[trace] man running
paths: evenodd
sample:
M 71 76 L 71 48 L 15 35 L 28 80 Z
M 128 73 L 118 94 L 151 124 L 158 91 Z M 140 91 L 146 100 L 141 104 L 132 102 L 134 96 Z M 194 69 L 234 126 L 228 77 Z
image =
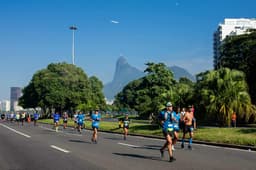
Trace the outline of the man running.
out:
M 21 113 L 21 118 L 22 125 L 23 127 L 24 123 L 26 117 L 26 113 L 24 112 Z
M 172 116 L 173 112 L 172 103 L 170 102 L 169 101 L 166 105 L 166 109 L 159 113 L 161 114 L 159 116 L 160 120 L 160 124 L 162 127 L 162 131 L 166 139 L 166 141 L 162 148 L 160 150 L 161 156 L 163 159 L 164 155 L 164 151 L 166 147 L 168 147 L 169 159 L 170 162 L 174 162 L 172 161 L 177 160 L 173 157 L 172 144 L 173 144 L 172 137 L 174 137 L 174 127 L 172 123 Z
M 58 132 L 58 128 L 59 124 L 60 116 L 58 112 L 56 112 L 53 114 L 54 126 L 55 129 L 57 133 Z
M 129 117 L 128 119 L 128 114 L 126 114 L 124 119 L 123 122 L 124 137 L 124 140 L 126 140 L 128 133 L 128 132 L 130 121 Z
M 93 134 L 92 139 L 91 139 L 93 143 L 97 144 L 97 132 L 99 127 L 99 123 L 101 119 L 101 116 L 99 112 L 99 109 L 96 109 L 95 112 L 93 112 L 91 116 L 92 124 Z
M 38 125 L 37 124 L 37 122 L 39 118 L 39 113 L 36 111 L 33 116 L 34 122 L 34 126 Z
M 180 111 L 180 107 L 179 109 L 178 107 L 177 112 L 172 112 L 172 120 L 174 127 L 174 137 L 173 141 L 172 150 L 176 150 L 174 148 L 174 146 L 176 143 L 178 139 L 179 135 L 179 130 L 180 130 L 179 126 L 181 114 Z
M 18 111 L 15 116 L 16 121 L 18 124 L 19 126 L 20 118 L 20 113 Z
M 84 118 L 85 120 L 84 114 L 82 114 L 81 110 L 77 116 L 78 132 L 81 134 L 81 130 L 84 124 Z
M 75 131 L 76 130 L 78 125 L 77 124 L 77 117 L 78 115 L 76 111 L 75 114 L 73 115 L 74 127 Z
M 66 129 L 68 121 L 68 116 L 67 112 L 64 112 L 63 117 L 63 128 Z
M 193 131 L 193 125 L 192 120 L 193 122 L 193 116 L 192 107 L 190 106 L 187 108 L 189 109 L 188 112 L 187 111 L 183 118 L 183 120 L 185 124 L 185 126 L 183 130 L 183 134 L 181 148 L 184 148 L 184 144 L 185 138 L 186 133 L 189 132 L 190 137 L 189 142 L 188 149 L 192 149 L 192 145 Z

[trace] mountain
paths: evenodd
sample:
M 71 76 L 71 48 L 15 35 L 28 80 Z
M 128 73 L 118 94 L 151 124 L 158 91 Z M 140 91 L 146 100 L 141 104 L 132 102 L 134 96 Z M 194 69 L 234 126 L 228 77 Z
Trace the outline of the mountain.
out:
M 129 82 L 137 79 L 144 76 L 146 74 L 140 70 L 128 64 L 128 63 L 124 57 L 120 57 L 117 61 L 116 66 L 114 77 L 112 82 L 108 83 L 105 85 L 103 90 L 106 98 L 109 100 L 114 99 L 114 96 L 123 89 L 123 87 L 129 83 Z
M 181 67 L 177 66 L 170 66 L 172 67 L 167 67 L 173 72 L 174 76 L 174 79 L 178 81 L 181 77 L 185 77 L 191 80 L 191 81 L 195 81 L 196 80 L 195 77 L 196 76 L 194 76 L 188 72 L 188 71 Z
M 120 57 L 117 61 L 116 66 L 114 77 L 112 81 L 112 82 L 105 84 L 104 87 L 103 91 L 105 96 L 108 100 L 112 100 L 116 94 L 122 90 L 124 86 L 128 84 L 129 82 L 137 79 L 141 77 L 145 76 L 145 73 L 142 71 L 128 64 L 128 63 L 124 57 Z M 186 77 L 191 80 L 194 81 L 195 81 L 195 76 L 191 75 L 188 71 L 183 68 L 176 66 L 170 66 L 172 67 L 167 67 L 173 72 L 175 80 L 179 80 L 181 76 L 182 77 Z

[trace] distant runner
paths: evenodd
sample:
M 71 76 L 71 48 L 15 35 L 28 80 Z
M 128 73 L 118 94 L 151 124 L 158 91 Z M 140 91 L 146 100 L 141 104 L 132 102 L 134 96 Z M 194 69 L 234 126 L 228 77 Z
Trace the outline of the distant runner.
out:
M 76 111 L 75 114 L 73 115 L 74 127 L 75 131 L 76 130 L 78 126 L 77 123 L 77 117 L 78 115 Z
M 81 113 L 83 112 L 79 112 L 78 116 L 77 117 L 78 131 L 81 135 L 82 130 L 81 132 L 81 130 L 84 124 L 84 120 L 85 118 L 84 114 Z
M 34 126 L 38 125 L 37 124 L 37 122 L 39 118 L 39 113 L 37 112 L 35 112 L 33 116 L 34 122 Z
M 26 113 L 24 112 L 21 113 L 21 118 L 22 125 L 23 127 L 24 123 L 26 117 Z
M 68 116 L 67 112 L 64 112 L 63 115 L 63 128 L 66 129 L 68 121 Z
M 97 142 L 97 132 L 99 127 L 99 123 L 101 119 L 101 116 L 99 112 L 99 109 L 96 109 L 95 112 L 92 113 L 91 117 L 92 123 L 93 135 L 91 141 L 92 139 L 92 142 L 96 144 Z
M 130 121 L 129 117 L 128 119 L 128 114 L 126 114 L 124 119 L 123 122 L 124 137 L 124 140 L 126 140 L 128 133 L 128 132 Z
M 56 112 L 53 114 L 54 126 L 55 129 L 57 133 L 58 132 L 58 128 L 59 124 L 60 116 L 58 112 Z

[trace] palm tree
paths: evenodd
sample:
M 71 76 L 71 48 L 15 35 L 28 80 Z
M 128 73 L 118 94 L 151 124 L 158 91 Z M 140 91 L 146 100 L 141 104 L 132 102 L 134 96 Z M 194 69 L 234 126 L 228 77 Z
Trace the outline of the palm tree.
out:
M 220 125 L 225 126 L 230 126 L 231 118 L 232 113 L 234 112 L 238 113 L 238 117 L 248 119 L 251 113 L 252 107 L 251 100 L 249 95 L 244 73 L 240 71 L 235 70 L 231 70 L 227 68 L 222 68 L 218 70 L 209 71 L 199 75 L 201 79 L 198 81 L 198 85 L 200 88 L 200 92 L 201 96 L 204 101 L 205 106 L 210 115 L 215 115 Z

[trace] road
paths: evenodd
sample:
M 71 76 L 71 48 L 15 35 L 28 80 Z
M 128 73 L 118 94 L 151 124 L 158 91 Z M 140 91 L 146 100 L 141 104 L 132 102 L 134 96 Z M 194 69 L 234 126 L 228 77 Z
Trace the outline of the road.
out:
M 160 154 L 159 149 L 164 144 L 164 140 L 130 136 L 128 136 L 128 139 L 124 141 L 121 135 L 99 132 L 99 144 L 92 144 L 90 140 L 92 135 L 91 131 L 83 130 L 81 135 L 71 128 L 63 130 L 61 126 L 59 132 L 53 131 L 50 125 L 42 124 L 34 127 L 32 123 L 21 126 L 16 123 L 0 122 L 0 170 L 81 170 L 85 169 L 92 170 L 96 169 L 127 170 L 133 169 L 134 170 L 141 169 L 149 170 L 168 169 L 204 169 L 222 169 L 243 170 L 256 169 L 256 152 L 226 148 L 193 144 L 193 150 L 184 149 L 180 149 L 180 144 L 178 143 L 174 154 L 177 160 L 174 162 L 168 162 L 167 150 L 163 159 L 160 159 Z

